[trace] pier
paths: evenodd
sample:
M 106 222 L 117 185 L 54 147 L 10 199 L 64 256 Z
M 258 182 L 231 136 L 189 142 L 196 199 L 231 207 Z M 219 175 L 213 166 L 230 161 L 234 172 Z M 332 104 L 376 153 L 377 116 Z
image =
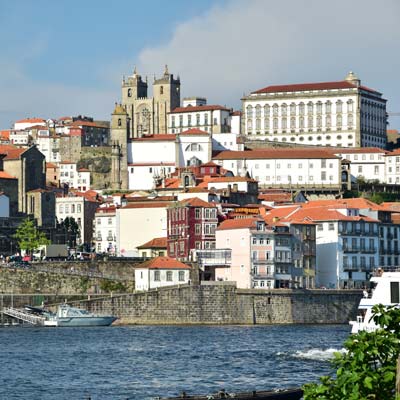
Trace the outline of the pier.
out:
M 31 324 L 31 325 L 42 326 L 44 325 L 45 318 L 42 316 L 34 315 L 31 313 L 18 309 L 9 307 L 7 308 L 3 308 L 2 313 L 8 316 L 22 321 Z

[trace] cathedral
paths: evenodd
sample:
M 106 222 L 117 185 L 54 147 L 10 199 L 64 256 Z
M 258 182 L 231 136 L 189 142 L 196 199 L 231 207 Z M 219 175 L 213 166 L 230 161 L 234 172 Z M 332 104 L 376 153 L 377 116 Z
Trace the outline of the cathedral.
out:
M 164 74 L 158 79 L 154 76 L 153 87 L 153 97 L 148 97 L 148 83 L 147 76 L 144 81 L 135 68 L 132 75 L 127 77 L 123 77 L 122 84 L 122 103 L 115 105 L 111 120 L 111 129 L 112 161 L 112 172 L 111 185 L 113 189 L 128 189 L 128 153 L 127 144 L 130 139 L 143 137 L 149 135 L 163 134 L 167 133 L 168 121 L 168 113 L 180 105 L 180 82 L 179 75 L 176 79 L 169 73 L 167 65 L 165 67 Z

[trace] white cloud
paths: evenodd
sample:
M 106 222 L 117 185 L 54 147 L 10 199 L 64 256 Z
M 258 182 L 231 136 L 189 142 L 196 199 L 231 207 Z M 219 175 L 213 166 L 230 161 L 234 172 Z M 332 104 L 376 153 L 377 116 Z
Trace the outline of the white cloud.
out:
M 337 0 L 333 2 L 297 0 L 277 2 L 261 0 L 234 0 L 213 8 L 205 15 L 179 24 L 169 42 L 158 47 L 144 49 L 139 56 L 139 71 L 162 70 L 164 64 L 168 63 L 170 72 L 179 73 L 182 81 L 182 92 L 184 96 L 206 96 L 210 102 L 240 107 L 240 98 L 243 94 L 271 84 L 293 83 L 340 80 L 351 70 L 357 73 L 363 83 L 383 92 L 390 101 L 389 109 L 397 108 L 400 112 L 400 102 L 395 84 L 400 64 L 399 44 L 400 36 L 400 25 L 397 20 L 400 13 L 400 3 L 395 0 L 378 1 L 372 0 Z

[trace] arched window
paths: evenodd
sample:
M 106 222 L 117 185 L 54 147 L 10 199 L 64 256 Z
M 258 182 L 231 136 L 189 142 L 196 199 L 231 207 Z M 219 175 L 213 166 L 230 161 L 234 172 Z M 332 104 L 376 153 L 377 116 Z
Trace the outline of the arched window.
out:
M 253 120 L 249 119 L 247 121 L 247 128 L 250 132 L 252 129 L 252 121 Z
M 161 86 L 160 89 L 160 94 L 162 95 L 164 93 L 163 88 L 163 86 Z
M 308 128 L 312 128 L 313 126 L 313 119 L 314 118 L 310 117 L 308 119 Z
M 283 118 L 282 119 L 282 129 L 287 129 L 287 118 L 285 117 Z
M 260 130 L 261 128 L 261 120 L 262 119 L 258 118 L 256 120 L 256 130 Z
M 353 125 L 353 114 L 349 114 L 348 117 L 348 125 L 349 127 Z
M 273 128 L 274 130 L 278 129 L 278 118 L 274 118 L 273 121 Z
M 339 99 L 336 103 L 336 113 L 341 113 L 342 111 L 342 101 L 340 100 Z
M 313 112 L 313 103 L 311 102 L 310 101 L 307 105 L 308 114 L 312 114 Z
M 349 113 L 353 112 L 353 100 L 349 99 L 351 100 L 348 100 L 347 105 L 347 110 Z
M 302 101 L 299 105 L 299 111 L 300 115 L 304 115 L 305 111 L 305 105 Z
M 130 87 L 127 91 L 127 95 L 128 97 L 132 97 L 132 90 Z
M 326 127 L 329 128 L 331 127 L 331 117 L 332 116 L 328 115 L 326 117 Z
M 331 113 L 331 104 L 333 104 L 329 101 L 327 101 L 325 106 L 326 110 L 326 113 Z
M 256 116 L 257 118 L 261 117 L 261 107 L 258 103 L 258 105 L 256 105 Z
M 295 115 L 296 113 L 296 105 L 295 103 L 291 103 L 290 106 L 290 113 L 291 115 Z
M 300 117 L 299 121 L 299 125 L 300 129 L 304 129 L 305 126 L 304 121 L 304 117 Z
M 291 129 L 295 129 L 296 127 L 296 119 L 295 117 L 291 117 L 290 122 L 290 127 Z
M 269 118 L 265 118 L 264 121 L 264 130 L 268 131 L 269 129 L 270 122 Z
M 121 127 L 122 123 L 122 121 L 119 117 L 118 122 L 118 126 Z
M 287 106 L 284 102 L 281 107 L 281 114 L 286 116 L 287 114 Z
M 317 113 L 320 114 L 322 113 L 322 102 L 320 101 L 318 101 L 316 105 Z
M 278 111 L 279 107 L 278 104 L 274 104 L 273 107 L 273 115 L 276 116 L 278 115 Z
M 201 151 L 203 150 L 201 145 L 197 143 L 192 143 L 188 145 L 185 149 L 185 151 Z
M 317 122 L 317 128 L 321 128 L 322 126 L 322 118 L 319 114 L 317 117 L 316 124 Z
M 248 118 L 252 118 L 253 114 L 253 107 L 250 105 L 248 105 L 246 109 L 247 115 Z
M 264 106 L 264 115 L 265 117 L 269 117 L 270 115 L 270 107 L 268 104 Z
M 341 115 L 337 115 L 337 118 L 336 123 L 338 128 L 341 128 L 342 124 L 342 117 Z

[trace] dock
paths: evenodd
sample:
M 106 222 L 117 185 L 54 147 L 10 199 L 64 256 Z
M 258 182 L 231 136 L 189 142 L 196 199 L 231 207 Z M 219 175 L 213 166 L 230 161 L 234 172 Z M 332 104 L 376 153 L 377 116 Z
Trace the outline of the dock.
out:
M 14 308 L 10 307 L 6 308 L 3 308 L 2 312 L 3 314 L 8 316 L 22 321 L 31 324 L 31 325 L 42 326 L 44 325 L 45 318 L 42 316 L 32 314 L 21 309 Z

